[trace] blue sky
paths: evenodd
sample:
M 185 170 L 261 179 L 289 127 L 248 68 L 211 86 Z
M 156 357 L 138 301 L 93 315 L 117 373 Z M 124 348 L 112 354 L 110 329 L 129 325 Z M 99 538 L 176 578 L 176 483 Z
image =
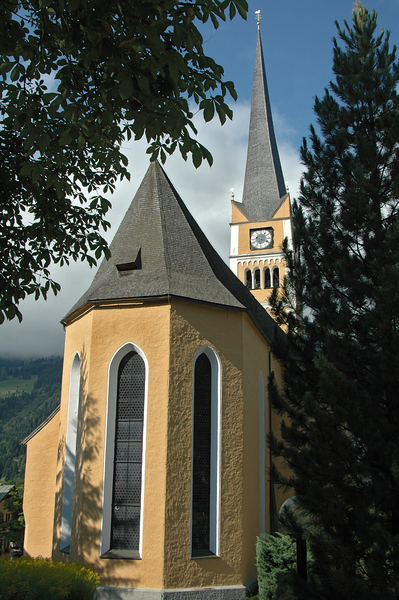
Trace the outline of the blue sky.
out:
M 232 22 L 222 23 L 217 32 L 210 26 L 203 27 L 204 51 L 225 67 L 225 77 L 234 81 L 238 94 L 238 103 L 232 103 L 235 118 L 222 127 L 215 120 L 207 125 L 198 117 L 199 140 L 210 149 L 214 157 L 214 166 L 210 169 L 206 164 L 197 170 L 188 162 L 184 162 L 179 155 L 171 156 L 164 167 L 176 188 L 200 225 L 223 258 L 227 261 L 229 250 L 230 189 L 234 187 L 236 200 L 241 199 L 245 162 L 256 38 L 255 10 L 261 9 L 261 34 L 276 135 L 284 174 L 292 196 L 296 196 L 301 170 L 298 152 L 303 136 L 307 136 L 309 124 L 315 121 L 312 109 L 315 95 L 322 96 L 324 89 L 332 78 L 332 38 L 336 35 L 335 20 L 342 24 L 345 19 L 351 21 L 352 0 L 337 0 L 330 2 L 323 0 L 249 0 L 248 20 L 244 21 L 238 15 Z M 54 278 L 62 284 L 62 291 L 57 297 L 35 303 L 31 297 L 20 305 L 25 318 L 21 325 L 16 321 L 0 325 L 0 357 L 38 357 L 63 353 L 64 332 L 59 322 L 88 287 L 95 273 L 83 264 L 71 264 L 70 267 L 52 270 Z M 125 149 L 132 177 L 131 183 L 123 182 L 111 199 L 113 207 L 108 217 L 113 226 L 106 239 L 111 240 L 148 166 L 144 142 L 131 143 Z M 370 10 L 374 7 L 378 13 L 378 31 L 382 28 L 391 32 L 391 44 L 399 44 L 399 0 L 374 0 L 374 4 L 366 4 Z

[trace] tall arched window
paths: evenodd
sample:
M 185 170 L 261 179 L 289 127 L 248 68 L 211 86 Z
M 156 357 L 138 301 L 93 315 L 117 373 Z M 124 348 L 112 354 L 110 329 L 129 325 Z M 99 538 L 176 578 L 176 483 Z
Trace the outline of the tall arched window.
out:
M 264 270 L 264 288 L 270 288 L 271 286 L 271 276 L 269 267 L 266 267 Z
M 260 516 L 260 533 L 265 533 L 265 473 L 266 469 L 265 464 L 265 412 L 264 389 L 264 379 L 262 370 L 259 375 L 259 494 Z
M 254 270 L 254 287 L 255 289 L 259 289 L 261 287 L 260 276 L 260 269 L 258 268 Z
M 279 267 L 274 267 L 273 270 L 273 287 L 279 287 L 280 283 L 279 272 Z
M 245 284 L 248 289 L 252 289 L 252 273 L 250 269 L 247 269 L 245 272 L 244 278 Z
M 192 499 L 191 522 L 191 557 L 202 557 L 218 555 L 219 525 L 219 450 L 220 376 L 219 361 L 211 348 L 206 347 L 197 354 L 194 363 L 193 417 L 192 468 Z
M 68 553 L 70 550 L 73 506 L 76 451 L 79 403 L 80 391 L 80 381 L 81 361 L 78 353 L 76 353 L 71 366 L 69 393 L 65 455 L 62 503 L 61 522 L 60 551 Z
M 110 366 L 109 379 L 106 447 L 104 479 L 102 537 L 101 542 L 101 554 L 105 557 L 141 558 L 142 514 L 143 494 L 146 391 L 146 364 L 143 357 L 132 344 L 127 344 L 115 356 Z

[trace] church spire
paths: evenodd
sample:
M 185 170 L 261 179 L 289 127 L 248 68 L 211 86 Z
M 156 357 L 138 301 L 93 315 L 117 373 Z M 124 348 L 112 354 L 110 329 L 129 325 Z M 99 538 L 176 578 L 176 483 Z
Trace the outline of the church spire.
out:
M 257 41 L 249 133 L 247 159 L 242 203 L 239 208 L 251 222 L 267 221 L 273 217 L 280 205 L 286 191 L 282 170 L 275 137 L 262 50 L 259 22 L 260 15 L 258 15 L 258 24 Z

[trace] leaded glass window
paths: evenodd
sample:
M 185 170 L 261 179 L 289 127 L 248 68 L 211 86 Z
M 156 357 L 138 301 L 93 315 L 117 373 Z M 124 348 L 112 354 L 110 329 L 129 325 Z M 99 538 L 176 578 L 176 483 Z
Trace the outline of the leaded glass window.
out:
M 192 480 L 192 557 L 215 555 L 211 548 L 211 510 L 212 464 L 212 378 L 213 374 L 210 360 L 206 354 L 202 352 L 196 360 L 194 370 L 194 399 L 193 432 L 193 457 Z
M 111 526 L 111 550 L 139 550 L 140 538 L 140 521 L 141 499 L 144 404 L 145 386 L 145 364 L 138 352 L 130 351 L 120 362 L 117 381 L 117 396 L 113 488 Z

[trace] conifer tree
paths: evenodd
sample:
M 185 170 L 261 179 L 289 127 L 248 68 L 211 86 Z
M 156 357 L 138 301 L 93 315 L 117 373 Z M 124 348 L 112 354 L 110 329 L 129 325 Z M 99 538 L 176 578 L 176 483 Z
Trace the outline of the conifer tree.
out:
M 275 456 L 281 457 L 290 470 L 271 473 L 277 483 L 291 487 L 297 503 L 305 511 L 307 524 L 305 533 L 316 560 L 318 585 L 310 597 L 349 599 L 397 598 L 399 593 L 399 166 L 399 67 L 387 33 L 376 33 L 378 17 L 357 2 L 352 25 L 337 26 L 338 38 L 334 40 L 333 59 L 334 78 L 322 99 L 316 98 L 314 107 L 318 128 L 311 126 L 309 140 L 304 140 L 300 155 L 305 166 L 298 202 L 293 207 L 295 252 L 284 246 L 289 272 L 281 292 L 274 290 L 272 300 L 275 316 L 288 330 L 289 352 L 273 349 L 285 368 L 283 386 L 279 390 L 272 376 L 269 385 L 274 406 L 283 417 L 280 439 L 272 436 L 269 441 Z

